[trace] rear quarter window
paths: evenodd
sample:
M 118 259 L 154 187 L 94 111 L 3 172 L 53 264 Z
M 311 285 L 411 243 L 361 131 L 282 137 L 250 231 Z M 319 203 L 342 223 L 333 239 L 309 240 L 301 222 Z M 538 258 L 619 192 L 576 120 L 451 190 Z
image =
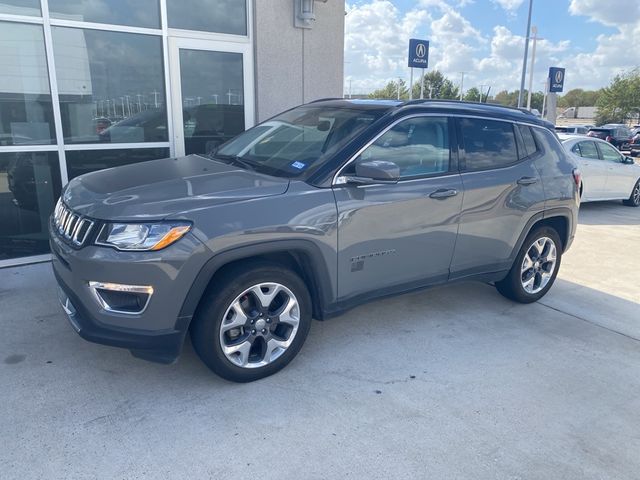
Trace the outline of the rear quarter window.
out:
M 491 120 L 464 118 L 459 121 L 464 151 L 465 170 L 470 171 L 505 167 L 518 161 L 518 156 L 514 131 L 512 123 Z

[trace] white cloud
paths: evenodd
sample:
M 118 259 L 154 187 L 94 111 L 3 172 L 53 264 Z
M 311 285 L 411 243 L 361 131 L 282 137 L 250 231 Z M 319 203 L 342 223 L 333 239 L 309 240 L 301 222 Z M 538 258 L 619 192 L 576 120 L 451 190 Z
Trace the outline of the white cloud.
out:
M 492 1 L 500 6 L 504 9 L 510 12 L 513 12 L 519 8 L 522 4 L 524 0 L 492 0 Z
M 602 8 L 602 3 L 595 0 L 572 0 L 569 6 L 569 12 L 573 15 L 587 16 L 592 21 L 617 28 L 618 32 L 610 35 L 598 35 L 597 40 L 597 46 L 594 51 L 581 53 L 577 55 L 566 58 L 567 78 L 570 88 L 597 88 L 607 85 L 616 74 L 636 68 L 640 65 L 640 50 L 634 47 L 640 44 L 640 2 L 625 0 L 608 0 L 606 8 Z
M 351 78 L 353 93 L 367 93 L 383 86 L 390 80 L 401 77 L 408 81 L 407 50 L 409 38 L 425 38 L 431 41 L 429 69 L 438 69 L 454 81 L 459 81 L 461 71 L 466 72 L 464 89 L 480 85 L 491 85 L 493 94 L 504 89 L 513 90 L 519 88 L 525 38 L 521 35 L 514 34 L 507 26 L 496 24 L 490 34 L 483 34 L 469 18 L 465 18 L 460 11 L 460 4 L 470 0 L 415 0 L 414 9 L 403 14 L 390 0 L 366 0 L 347 6 L 345 52 L 347 87 Z M 617 33 L 597 36 L 597 47 L 589 52 L 580 51 L 568 40 L 558 41 L 538 40 L 533 89 L 542 90 L 549 66 L 561 66 L 567 68 L 566 88 L 599 88 L 608 84 L 613 75 L 640 65 L 640 50 L 634 47 L 640 44 L 640 1 L 609 0 L 623 4 L 625 8 L 601 8 L 596 0 L 571 0 L 568 9 L 572 15 L 588 15 L 591 21 L 607 25 L 616 24 Z M 517 8 L 524 0 L 500 0 L 501 6 L 507 10 Z M 634 20 L 621 22 L 618 18 L 619 10 Z M 545 31 L 539 33 L 544 38 Z M 505 23 L 508 19 L 502 14 Z
M 594 21 L 600 22 L 605 25 L 617 27 L 618 26 L 628 24 L 637 24 L 640 17 L 640 3 L 636 0 L 608 0 L 604 3 L 600 0 L 571 0 L 569 7 L 569 14 L 589 17 Z
M 407 49 L 409 38 L 416 35 L 420 26 L 431 21 L 429 14 L 425 9 L 411 11 L 404 15 L 388 0 L 375 0 L 358 6 L 347 5 L 347 13 L 345 21 L 345 70 L 348 84 L 352 79 L 352 92 L 357 93 L 367 92 L 382 87 L 386 82 L 399 76 L 406 77 L 407 69 Z

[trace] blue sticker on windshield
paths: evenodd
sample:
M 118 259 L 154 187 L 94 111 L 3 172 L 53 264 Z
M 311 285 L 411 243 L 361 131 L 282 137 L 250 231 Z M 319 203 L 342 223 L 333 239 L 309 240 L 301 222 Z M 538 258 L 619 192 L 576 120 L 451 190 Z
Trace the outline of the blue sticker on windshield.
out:
M 295 168 L 300 170 L 305 168 L 306 166 L 306 164 L 298 161 L 296 161 L 291 164 L 291 167 Z

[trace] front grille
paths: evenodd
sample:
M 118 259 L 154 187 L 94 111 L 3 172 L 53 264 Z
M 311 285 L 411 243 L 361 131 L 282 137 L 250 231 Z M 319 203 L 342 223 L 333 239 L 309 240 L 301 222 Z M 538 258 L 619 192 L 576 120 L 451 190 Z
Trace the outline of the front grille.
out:
M 89 235 L 95 222 L 74 212 L 65 205 L 60 198 L 54 210 L 53 221 L 54 225 L 58 233 L 64 238 L 76 246 L 82 246 Z

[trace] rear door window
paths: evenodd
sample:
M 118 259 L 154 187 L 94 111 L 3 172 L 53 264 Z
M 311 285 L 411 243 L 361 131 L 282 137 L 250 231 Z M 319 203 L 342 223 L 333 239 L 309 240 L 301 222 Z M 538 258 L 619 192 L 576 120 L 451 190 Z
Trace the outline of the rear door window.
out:
M 574 153 L 576 153 L 582 157 L 592 159 L 599 159 L 599 155 L 594 142 L 590 141 L 585 141 L 583 142 L 579 142 L 574 148 Z
M 518 156 L 513 125 L 510 123 L 492 120 L 464 118 L 459 122 L 464 152 L 465 169 L 469 171 L 498 168 L 505 167 L 518 161 Z

